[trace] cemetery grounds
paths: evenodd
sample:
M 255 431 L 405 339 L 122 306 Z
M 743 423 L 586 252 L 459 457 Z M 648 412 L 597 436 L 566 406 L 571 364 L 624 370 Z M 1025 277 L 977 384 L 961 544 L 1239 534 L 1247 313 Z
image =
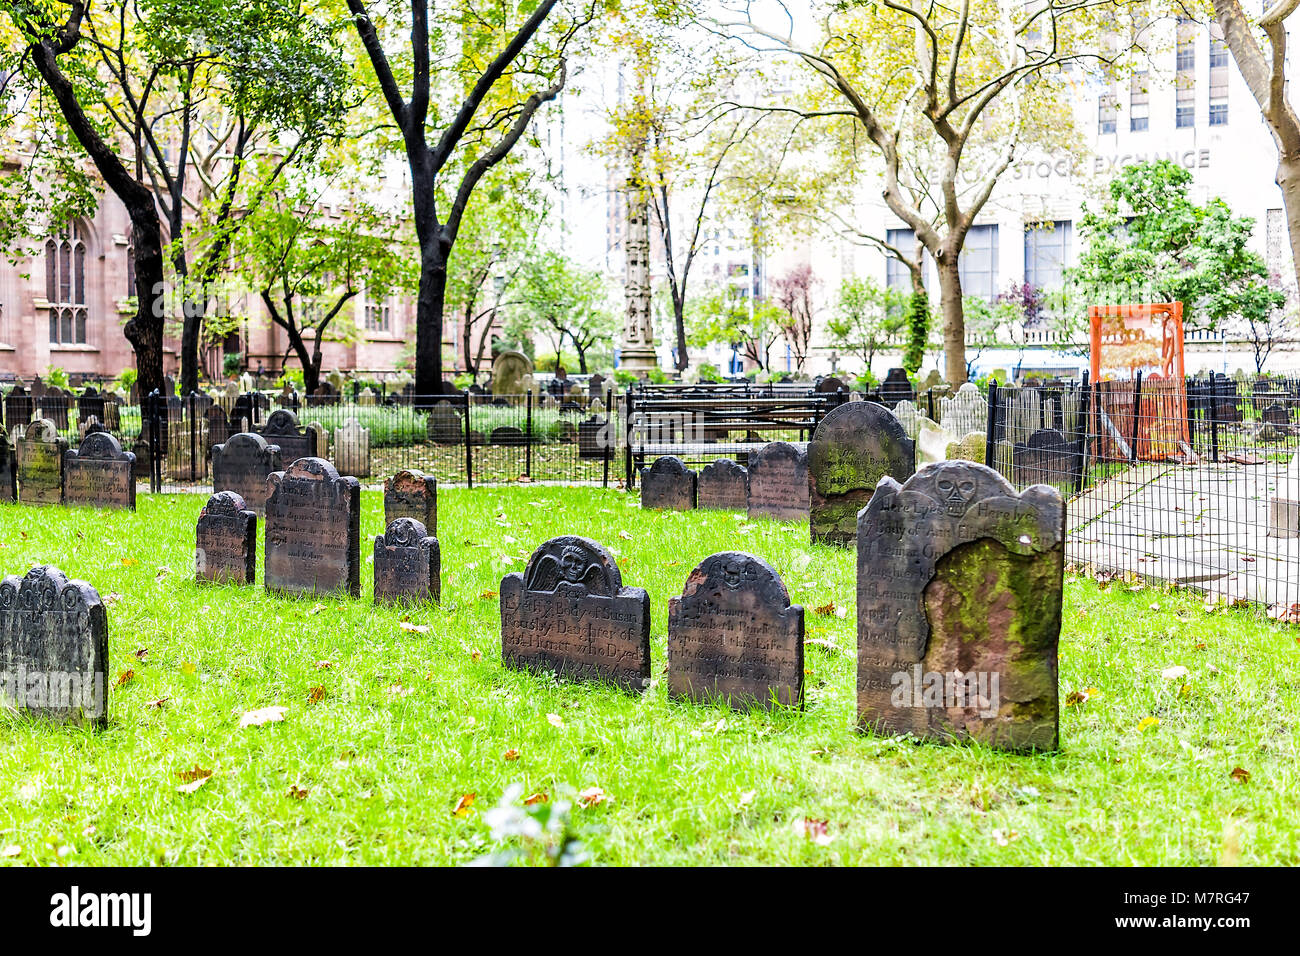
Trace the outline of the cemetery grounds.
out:
M 443 605 L 409 611 L 373 607 L 371 541 L 382 529 L 382 495 L 363 492 L 362 599 L 277 599 L 256 588 L 194 586 L 194 528 L 204 495 L 140 495 L 138 513 L 0 504 L 0 569 L 14 575 L 45 562 L 94 585 L 109 606 L 110 727 L 102 732 L 50 726 L 0 714 L 0 863 L 77 865 L 398 864 L 585 861 L 596 864 L 941 864 L 1130 865 L 1294 864 L 1300 862 L 1296 815 L 1299 628 L 1200 595 L 1121 576 L 1067 574 L 1060 651 L 1061 751 L 1017 756 L 976 745 L 942 746 L 855 731 L 855 559 L 853 551 L 809 545 L 807 524 L 752 520 L 734 512 L 643 512 L 634 496 L 610 489 L 519 486 L 439 490 Z M 747 550 L 770 561 L 807 612 L 806 707 L 768 712 L 668 701 L 664 671 L 667 604 L 700 559 L 723 550 Z M 542 541 L 559 534 L 588 535 L 616 552 L 626 585 L 646 587 L 651 597 L 653 684 L 643 695 L 508 670 L 500 662 L 498 586 Z

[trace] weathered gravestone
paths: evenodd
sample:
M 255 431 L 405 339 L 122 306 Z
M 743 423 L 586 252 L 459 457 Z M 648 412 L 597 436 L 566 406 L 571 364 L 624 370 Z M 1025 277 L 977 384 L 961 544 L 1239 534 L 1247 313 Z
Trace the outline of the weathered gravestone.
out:
M 329 434 L 321 422 L 317 421 L 310 421 L 304 426 L 306 430 L 315 436 L 313 457 L 317 457 L 332 461 Z
M 306 456 L 268 477 L 271 492 L 266 504 L 264 579 L 266 590 L 290 594 L 336 594 L 345 592 L 356 598 L 360 593 L 360 483 L 354 476 L 341 476 L 328 461 Z
M 106 611 L 96 590 L 84 581 L 70 580 L 54 566 L 33 567 L 24 577 L 10 576 L 0 582 L 0 702 L 41 719 L 103 727 L 107 725 L 108 632 Z
M 440 550 L 436 538 L 430 536 L 422 523 L 412 518 L 398 518 L 388 525 L 385 534 L 374 539 L 374 603 L 417 603 L 438 602 L 440 598 Z
M 1300 452 L 1292 455 L 1288 468 L 1278 478 L 1269 495 L 1269 536 L 1291 538 L 1300 537 Z
M 0 502 L 17 502 L 17 471 L 15 454 L 10 444 L 7 432 L 2 424 L 0 424 Z
M 360 478 L 370 476 L 370 430 L 361 426 L 357 419 L 349 418 L 343 428 L 336 430 L 334 438 L 334 463 L 341 474 L 354 476 Z
M 914 473 L 915 449 L 899 422 L 886 407 L 872 402 L 843 404 L 829 413 L 817 427 L 808 448 L 808 459 L 811 541 L 848 546 L 855 541 L 858 513 L 869 501 L 877 485 L 885 475 L 904 481 Z
M 447 402 L 443 401 L 438 403 L 428 412 L 427 423 L 427 436 L 430 441 L 439 444 L 460 444 L 463 440 L 462 416 Z
M 22 439 L 18 445 L 18 470 L 19 500 L 25 503 L 46 504 L 58 504 L 62 502 L 63 484 L 64 453 L 67 449 L 67 440 L 60 437 L 53 423 L 47 419 L 37 419 L 29 424 Z
M 804 608 L 790 605 L 788 593 L 778 573 L 762 559 L 742 552 L 723 552 L 707 557 L 688 577 L 682 597 L 670 597 L 667 645 L 669 694 L 697 700 L 724 698 L 734 705 L 803 705 Z
M 494 397 L 515 397 L 523 394 L 523 377 L 533 373 L 533 367 L 531 360 L 521 352 L 505 349 L 493 358 L 491 387 Z
M 283 469 L 283 457 L 278 446 L 267 442 L 261 435 L 254 433 L 234 434 L 227 442 L 212 447 L 214 491 L 234 491 L 245 501 L 247 506 L 257 511 L 264 510 L 270 491 L 267 481 L 270 475 Z
M 786 442 L 769 442 L 750 455 L 748 468 L 747 511 L 749 517 L 764 517 L 780 520 L 806 520 L 809 513 L 809 490 L 808 461 L 806 453 Z
M 580 459 L 599 459 L 612 458 L 613 442 L 611 438 L 614 427 L 607 423 L 604 418 L 592 416 L 577 425 L 577 437 Z M 568 421 L 561 424 L 573 427 Z
M 897 402 L 903 400 L 912 401 L 915 397 L 915 393 L 905 370 L 901 368 L 890 368 L 879 389 L 882 404 L 892 409 Z
M 64 455 L 63 498 L 65 504 L 136 509 L 136 482 L 134 476 L 135 454 L 124 452 L 117 438 L 106 432 L 96 432 L 87 435 L 77 450 L 67 450 Z
M 697 475 L 676 456 L 659 456 L 650 467 L 641 469 L 641 507 L 648 509 L 690 510 L 696 508 L 696 491 Z
M 256 535 L 257 517 L 255 512 L 247 509 L 243 498 L 233 491 L 221 491 L 212 495 L 198 518 L 196 533 L 196 581 L 200 583 L 232 583 L 242 585 L 253 585 L 256 580 Z
M 491 445 L 506 446 L 522 446 L 526 444 L 524 432 L 520 428 L 513 426 L 500 426 L 491 430 L 489 441 Z
M 964 460 L 981 464 L 985 463 L 987 446 L 985 432 L 969 432 L 958 441 L 950 442 L 946 451 L 946 457 L 950 460 Z
M 974 383 L 967 382 L 962 384 L 953 398 L 940 398 L 940 423 L 950 432 L 957 435 L 964 435 L 971 432 L 986 433 L 990 406 Z
M 206 411 L 207 431 L 207 440 L 211 445 L 224 444 L 237 430 L 232 428 L 228 415 L 220 404 L 215 404 Z
M 857 604 L 858 616 L 857 696 L 860 727 L 935 739 L 972 738 L 1005 750 L 1054 750 L 1058 743 L 1057 655 L 1063 586 L 1065 509 L 1059 491 L 1039 484 L 1018 495 L 1013 486 L 989 467 L 959 461 L 927 465 L 903 485 L 885 478 L 859 519 Z
M 821 379 L 816 385 L 814 391 L 821 393 L 837 393 L 842 392 L 846 393 L 850 390 L 841 379 L 835 376 L 828 376 Z
M 434 477 L 414 469 L 398 471 L 395 475 L 384 482 L 384 510 L 386 527 L 399 518 L 408 517 L 420 522 L 426 529 L 427 533 L 437 537 L 437 483 Z
M 643 690 L 650 681 L 650 606 L 648 593 L 642 588 L 622 587 L 621 575 L 613 556 L 599 543 L 579 536 L 562 536 L 548 540 L 532 554 L 524 572 L 507 575 L 500 584 L 503 662 L 512 668 L 555 672 L 569 679 L 604 679 L 633 690 Z
M 903 428 L 909 438 L 916 441 L 922 420 L 929 420 L 920 412 L 912 401 L 904 399 L 897 402 L 892 408 L 892 412 Z
M 9 429 L 13 430 L 30 422 L 33 416 L 35 408 L 33 398 L 22 385 L 16 385 L 5 397 L 4 403 L 5 409 L 5 421 Z
M 1081 457 L 1077 444 L 1067 440 L 1061 432 L 1055 429 L 1041 429 L 1032 433 L 1025 444 L 1015 444 L 1012 449 L 1013 473 L 1015 483 L 1022 486 L 1044 483 L 1064 487 L 1072 487 L 1076 481 L 1081 463 Z
M 258 432 L 269 444 L 278 445 L 282 459 L 288 466 L 298 458 L 311 457 L 318 457 L 316 448 L 317 438 L 312 429 L 300 427 L 298 419 L 293 412 L 283 409 L 279 409 L 271 414 L 263 427 Z M 319 449 L 323 455 L 325 449 Z
M 704 509 L 714 509 L 745 510 L 747 501 L 747 469 L 734 461 L 725 458 L 712 461 L 700 471 L 697 481 L 697 507 Z

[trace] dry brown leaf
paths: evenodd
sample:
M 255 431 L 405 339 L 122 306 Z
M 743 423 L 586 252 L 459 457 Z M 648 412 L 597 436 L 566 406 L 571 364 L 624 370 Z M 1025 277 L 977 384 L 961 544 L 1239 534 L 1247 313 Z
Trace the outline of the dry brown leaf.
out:
M 148 652 L 148 648 L 140 648 L 135 651 L 134 655 L 137 660 L 143 661 L 147 658 Z
M 507 761 L 514 761 L 519 759 L 520 755 L 520 750 L 512 748 L 503 753 L 503 758 Z
M 134 670 L 128 669 L 122 672 L 121 672 L 115 682 L 114 686 L 122 686 L 132 681 L 135 676 Z
M 604 790 L 599 787 L 593 786 L 580 791 L 578 795 L 578 803 L 579 807 L 584 809 L 599 805 L 607 800 L 607 796 Z
M 835 839 L 830 833 L 829 820 L 820 820 L 804 817 L 806 818 L 796 818 L 791 825 L 795 833 L 803 836 L 821 846 L 829 845 Z
M 102 602 L 105 607 L 113 607 L 122 600 L 122 594 L 115 592 L 111 592 L 102 598 Z
M 309 790 L 298 787 L 296 784 L 291 784 L 286 792 L 286 796 L 295 799 L 301 800 L 306 798 L 309 794 Z
M 1243 784 L 1249 782 L 1251 776 L 1250 772 L 1239 766 L 1231 771 L 1230 776 L 1234 781 Z
M 1079 691 L 1070 691 L 1066 698 L 1066 707 L 1080 706 L 1088 701 L 1087 695 Z
M 316 603 L 308 610 L 307 614 L 311 616 L 318 615 L 327 608 L 323 603 Z
M 332 662 L 326 660 L 323 660 L 316 662 L 316 669 L 321 670 L 330 670 L 333 666 Z
M 830 616 L 835 614 L 836 607 L 833 601 L 826 604 L 815 608 L 815 614 L 822 616 Z
M 540 803 L 544 803 L 549 801 L 548 793 L 543 792 L 538 792 L 524 799 L 523 805 L 528 806 Z
M 469 793 L 462 795 L 451 812 L 453 816 L 460 818 L 466 817 L 471 814 L 476 797 L 476 793 Z
M 424 634 L 428 634 L 431 630 L 431 625 L 416 624 L 411 622 L 403 621 L 399 625 L 402 630 L 409 633 Z
M 498 592 L 490 589 L 485 589 L 479 596 L 481 600 L 489 600 L 498 596 Z
M 318 685 L 310 688 L 308 701 L 311 705 L 322 701 L 327 697 L 328 693 L 327 689 L 322 685 Z
M 22 847 L 17 845 L 11 845 L 0 848 L 0 858 L 13 858 L 19 856 L 22 851 Z
M 164 697 L 151 701 L 146 704 L 147 707 L 154 707 L 160 710 L 164 708 L 167 703 L 172 699 L 169 695 L 168 697 Z
M 188 783 L 211 776 L 213 771 L 201 767 L 197 763 L 192 770 L 188 770 L 178 771 L 176 774 L 183 782 Z

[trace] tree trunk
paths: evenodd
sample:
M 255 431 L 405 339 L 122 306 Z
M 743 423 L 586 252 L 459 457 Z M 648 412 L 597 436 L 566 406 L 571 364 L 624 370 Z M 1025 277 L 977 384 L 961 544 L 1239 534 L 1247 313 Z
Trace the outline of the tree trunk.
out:
M 1276 181 L 1283 195 L 1290 247 L 1292 251 L 1293 269 L 1297 283 L 1297 288 L 1300 288 L 1300 156 L 1289 158 L 1284 157 L 1279 163 L 1276 176 Z
M 944 325 L 945 380 L 955 388 L 966 381 L 965 334 L 961 284 L 957 255 L 953 253 L 947 253 L 938 260 L 938 272 L 941 296 L 941 309 Z
M 444 299 L 447 281 L 447 264 L 441 248 L 441 239 L 435 235 L 430 241 L 421 238 L 422 261 L 417 302 L 415 363 L 416 369 L 415 395 L 423 397 L 441 394 L 443 378 L 441 344 L 443 321 Z
M 673 303 L 677 345 L 677 357 L 675 365 L 678 372 L 683 372 L 690 366 L 684 316 L 684 289 L 683 295 L 673 295 Z

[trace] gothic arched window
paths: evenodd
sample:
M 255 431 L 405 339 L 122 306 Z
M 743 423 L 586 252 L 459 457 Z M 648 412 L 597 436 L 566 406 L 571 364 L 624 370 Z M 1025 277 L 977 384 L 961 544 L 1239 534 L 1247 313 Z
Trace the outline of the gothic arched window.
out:
M 50 340 L 52 344 L 86 344 L 88 317 L 86 287 L 86 245 L 81 225 L 75 221 L 62 227 L 45 245 L 46 267 L 46 298 L 49 304 L 49 320 Z

